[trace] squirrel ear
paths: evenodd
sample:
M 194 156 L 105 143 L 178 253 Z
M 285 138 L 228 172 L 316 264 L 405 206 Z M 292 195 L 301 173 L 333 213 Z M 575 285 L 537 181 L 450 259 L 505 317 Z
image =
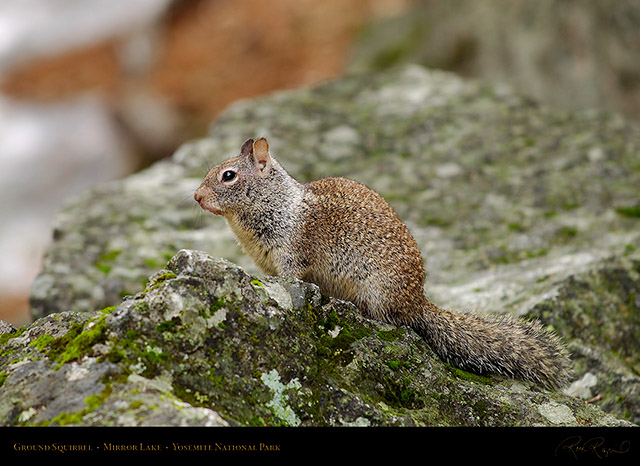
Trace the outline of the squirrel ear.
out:
M 260 171 L 266 174 L 271 165 L 271 158 L 269 152 L 269 146 L 267 141 L 265 138 L 261 138 L 256 141 L 253 144 L 252 150 L 253 154 L 253 159 L 256 166 Z
M 254 140 L 250 138 L 245 141 L 241 147 L 241 149 L 240 153 L 243 155 L 252 155 L 253 153 L 253 148 Z

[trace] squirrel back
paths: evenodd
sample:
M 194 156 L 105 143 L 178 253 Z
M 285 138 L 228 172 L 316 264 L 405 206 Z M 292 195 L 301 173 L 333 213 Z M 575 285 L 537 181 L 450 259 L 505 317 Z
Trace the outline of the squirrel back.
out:
M 225 217 L 245 251 L 266 274 L 289 276 L 317 284 L 324 294 L 354 302 L 363 313 L 375 319 L 412 328 L 423 337 L 441 359 L 459 368 L 478 373 L 496 373 L 531 381 L 547 387 L 561 386 L 566 382 L 569 364 L 567 352 L 559 339 L 536 322 L 529 322 L 505 316 L 496 317 L 446 311 L 432 304 L 424 294 L 424 264 L 417 245 L 406 226 L 386 201 L 376 192 L 357 182 L 343 178 L 326 178 L 302 184 L 293 179 L 270 154 L 267 139 L 249 140 L 243 144 L 239 156 L 226 161 L 209 171 L 194 197 L 202 208 Z

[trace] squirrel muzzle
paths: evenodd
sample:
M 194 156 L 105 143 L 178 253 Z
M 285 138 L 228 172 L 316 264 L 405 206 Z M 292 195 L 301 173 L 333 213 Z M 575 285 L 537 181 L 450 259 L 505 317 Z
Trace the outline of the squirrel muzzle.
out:
M 219 206 L 215 204 L 215 203 L 211 197 L 206 195 L 206 191 L 208 191 L 208 188 L 204 186 L 204 182 L 194 193 L 194 198 L 197 203 L 204 209 L 216 215 L 222 215 L 223 213 Z

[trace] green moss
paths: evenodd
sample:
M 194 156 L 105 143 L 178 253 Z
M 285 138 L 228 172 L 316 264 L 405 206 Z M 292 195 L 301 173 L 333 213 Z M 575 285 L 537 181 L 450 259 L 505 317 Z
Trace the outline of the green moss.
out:
M 100 263 L 96 263 L 96 268 L 97 268 L 103 273 L 106 275 L 111 271 L 112 267 L 111 265 L 102 264 Z
M 369 336 L 371 332 L 366 328 L 353 329 L 348 322 L 341 320 L 336 311 L 334 310 L 327 315 L 323 316 L 318 316 L 316 321 L 317 327 L 317 335 L 320 341 L 318 347 L 319 352 L 327 356 L 337 356 L 341 355 L 343 351 L 349 348 L 353 342 Z M 340 329 L 336 336 L 329 333 L 334 331 Z
M 29 344 L 30 347 L 34 347 L 41 351 L 43 351 L 46 347 L 50 345 L 54 338 L 47 334 L 43 335 L 41 335 L 37 340 L 33 341 Z
M 251 284 L 256 286 L 263 287 L 265 286 L 260 281 L 256 279 L 255 279 L 251 281 Z
M 140 331 L 132 329 L 128 329 L 125 333 L 125 338 L 128 340 L 134 340 L 141 336 Z
M 68 413 L 64 412 L 55 417 L 50 421 L 43 424 L 44 426 L 53 424 L 54 425 L 65 426 L 75 424 L 80 424 L 86 414 L 98 408 L 111 393 L 111 387 L 108 383 L 100 395 L 90 395 L 84 400 L 87 405 L 87 407 L 80 411 L 75 413 Z
M 220 375 L 216 375 L 214 371 L 213 370 L 209 370 L 208 377 L 208 379 L 212 382 L 215 387 L 220 389 L 224 387 L 224 378 Z
M 159 267 L 161 265 L 157 259 L 153 258 L 146 258 L 145 260 L 144 258 L 144 263 L 147 267 L 155 269 Z
M 144 289 L 143 293 L 146 293 L 159 287 L 166 281 L 177 277 L 177 275 L 171 272 L 167 272 L 154 278 L 152 282 Z
M 143 351 L 140 356 L 146 367 L 146 371 L 144 371 L 142 375 L 149 377 L 155 376 L 157 374 L 160 367 L 165 365 L 168 359 L 166 354 L 161 351 L 156 351 L 152 349 L 148 349 L 150 350 Z
M 92 410 L 98 407 L 103 402 L 104 398 L 103 396 L 93 395 L 91 395 L 85 399 L 85 403 L 89 406 L 88 410 Z
M 404 332 L 400 329 L 395 329 L 391 330 L 383 331 L 378 331 L 377 334 L 380 339 L 387 342 L 392 342 L 404 336 Z
M 56 424 L 60 426 L 64 426 L 74 424 L 79 424 L 82 420 L 86 411 L 81 411 L 77 413 L 68 413 L 64 412 L 53 418 L 50 422 L 44 425 L 52 424 Z
M 159 333 L 168 332 L 174 332 L 176 328 L 180 323 L 180 319 L 176 318 L 169 321 L 162 322 L 158 324 L 156 328 Z
M 640 218 L 640 204 L 637 204 L 637 205 L 629 207 L 621 207 L 615 208 L 615 210 L 619 215 L 630 218 Z
M 447 363 L 445 364 L 453 374 L 457 377 L 466 381 L 488 385 L 493 385 L 493 382 L 491 378 L 479 375 L 474 373 L 468 372 L 453 366 Z
M 211 313 L 216 313 L 214 312 L 225 305 L 225 301 L 220 299 L 221 300 L 218 300 L 210 306 L 210 309 Z
M 102 317 L 90 320 L 84 323 L 77 323 L 73 324 L 66 334 L 58 338 L 54 338 L 48 335 L 43 335 L 29 345 L 41 351 L 47 351 L 47 356 L 51 359 L 59 362 L 58 368 L 67 362 L 79 359 L 83 356 L 89 353 L 95 344 L 105 341 L 107 332 L 106 318 L 117 306 L 111 306 L 101 310 Z
M 104 316 L 97 320 L 84 323 L 75 323 L 65 335 L 59 338 L 51 339 L 45 343 L 39 339 L 36 342 L 40 341 L 39 345 L 42 349 L 49 348 L 48 355 L 49 358 L 59 362 L 58 368 L 67 362 L 79 359 L 86 354 L 89 353 L 94 345 L 103 341 L 106 339 L 106 327 L 105 318 Z
M 96 268 L 97 268 L 105 274 L 107 274 L 111 271 L 112 267 L 112 263 L 123 250 L 115 249 L 107 252 L 101 255 L 98 259 L 95 264 Z
M 522 260 L 540 257 L 545 255 L 549 252 L 547 248 L 543 248 L 532 250 L 511 250 L 504 246 L 498 248 L 498 253 L 491 258 L 491 262 L 498 264 L 509 264 L 522 261 Z
M 223 307 L 227 304 L 225 300 L 219 299 L 212 304 L 207 308 L 201 309 L 197 312 L 203 317 L 208 318 L 215 314 L 217 310 Z
M 539 248 L 541 249 L 533 250 L 526 250 L 524 253 L 524 257 L 528 259 L 533 258 L 540 257 L 545 255 L 549 252 L 547 248 Z
M 140 342 L 124 340 L 120 340 L 116 342 L 113 342 L 114 348 L 107 354 L 106 358 L 115 363 L 121 363 L 120 365 L 126 373 L 137 373 L 147 378 L 152 378 L 159 374 L 164 366 L 165 367 L 169 359 L 166 353 L 148 348 L 146 342 Z M 121 364 L 124 360 L 125 364 Z
M 130 403 L 129 408 L 132 410 L 134 410 L 144 405 L 143 401 L 137 400 Z
M 123 350 L 114 348 L 113 348 L 106 354 L 105 359 L 115 364 L 119 363 L 121 361 L 126 358 L 126 354 Z
M 404 368 L 410 365 L 407 361 L 404 361 L 392 360 L 386 362 L 387 366 L 391 369 L 395 371 L 400 370 L 398 369 Z
M 397 380 L 388 376 L 384 381 L 384 385 L 385 389 L 384 394 L 385 401 L 392 406 L 405 408 L 418 409 L 424 404 L 420 393 L 412 387 L 412 379 L 409 377 L 404 377 Z
M 578 233 L 578 229 L 574 227 L 570 227 L 567 226 L 560 228 L 556 233 L 557 236 L 567 239 L 575 237 Z
M 439 227 L 444 228 L 451 226 L 453 222 L 448 219 L 444 219 L 440 217 L 432 216 L 422 216 L 421 223 L 425 225 L 430 225 Z
M 251 426 L 262 427 L 267 426 L 266 422 L 264 420 L 261 416 L 257 416 L 249 421 L 249 425 Z
M 118 249 L 114 249 L 112 250 L 105 252 L 107 253 L 102 254 L 98 260 L 98 262 L 103 261 L 111 261 L 115 260 L 118 256 L 118 255 L 122 253 L 122 250 Z
M 477 401 L 473 404 L 473 408 L 478 416 L 482 418 L 484 418 L 486 414 L 488 406 L 488 404 L 483 400 L 475 400 Z
M 123 338 L 110 338 L 108 342 L 110 349 L 102 358 L 119 365 L 126 374 L 136 373 L 151 378 L 158 374 L 168 363 L 169 357 L 163 350 L 163 340 L 167 337 L 167 333 L 174 333 L 181 322 L 177 318 L 173 320 L 162 322 L 156 325 L 157 341 L 150 337 L 136 328 L 130 328 L 126 330 Z
M 141 315 L 147 315 L 149 311 L 149 306 L 147 302 L 142 300 L 138 300 L 133 306 L 135 312 Z
M 6 377 L 7 379 L 8 374 L 3 372 L 4 373 L 0 373 L 0 387 L 5 383 Z
M 15 338 L 23 334 L 27 329 L 26 325 L 25 327 L 21 327 L 17 332 L 10 333 L 0 334 L 0 347 L 4 347 L 9 340 L 13 338 Z

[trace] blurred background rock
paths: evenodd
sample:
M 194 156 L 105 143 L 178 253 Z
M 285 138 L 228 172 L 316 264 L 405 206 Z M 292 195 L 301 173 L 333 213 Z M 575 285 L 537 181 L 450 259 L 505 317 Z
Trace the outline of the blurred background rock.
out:
M 372 71 L 403 63 L 415 63 L 455 72 L 463 76 L 482 79 L 495 84 L 504 84 L 547 105 L 572 110 L 598 109 L 621 114 L 636 122 L 640 120 L 640 2 L 636 0 L 601 0 L 590 2 L 579 0 L 431 0 L 417 3 L 408 13 L 371 25 L 359 40 L 350 69 Z
M 309 85 L 339 75 L 347 64 L 349 48 L 360 28 L 367 22 L 400 13 L 412 2 L 399 0 L 191 0 L 1 0 L 0 5 L 0 257 L 0 318 L 20 326 L 29 321 L 28 296 L 30 282 L 39 270 L 42 256 L 51 235 L 51 221 L 65 199 L 94 184 L 122 177 L 172 153 L 186 139 L 205 136 L 208 125 L 230 102 L 279 89 Z
M 0 4 L 0 294 L 0 318 L 18 325 L 29 322 L 28 295 L 30 282 L 37 273 L 51 232 L 52 219 L 66 198 L 80 194 L 88 186 L 122 177 L 170 155 L 185 140 L 205 136 L 209 125 L 231 102 L 280 89 L 308 86 L 350 71 L 371 72 L 410 61 L 509 86 L 546 104 L 574 110 L 594 109 L 620 113 L 632 121 L 640 120 L 640 2 L 632 0 L 602 0 L 598 2 L 563 0 L 272 0 L 3 0 Z

